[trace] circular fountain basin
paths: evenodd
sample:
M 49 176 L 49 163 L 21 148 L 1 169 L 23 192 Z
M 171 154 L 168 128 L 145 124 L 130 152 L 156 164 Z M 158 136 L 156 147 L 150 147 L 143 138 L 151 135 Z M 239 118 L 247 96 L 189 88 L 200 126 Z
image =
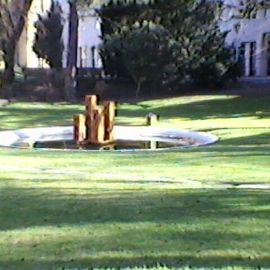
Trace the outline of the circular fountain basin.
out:
M 156 150 L 176 148 L 200 146 L 211 144 L 217 142 L 218 138 L 214 135 L 209 133 L 159 127 L 147 126 L 115 126 L 114 131 L 114 135 L 116 143 L 119 142 L 133 142 L 133 147 L 111 147 L 101 146 L 100 150 L 112 150 L 110 149 L 118 150 L 137 150 L 141 149 Z M 72 144 L 73 137 L 73 126 L 65 127 L 57 126 L 59 127 L 51 127 L 29 128 L 10 131 L 4 131 L 0 132 L 0 146 L 7 147 L 21 148 L 52 149 L 58 148 L 63 149 L 71 149 L 75 150 L 73 142 Z M 78 146 L 77 149 L 84 150 L 99 150 L 96 146 L 94 148 Z M 137 147 L 134 142 L 141 142 L 146 147 Z M 60 142 L 64 142 L 60 148 L 55 146 Z M 72 147 L 67 146 L 72 145 Z

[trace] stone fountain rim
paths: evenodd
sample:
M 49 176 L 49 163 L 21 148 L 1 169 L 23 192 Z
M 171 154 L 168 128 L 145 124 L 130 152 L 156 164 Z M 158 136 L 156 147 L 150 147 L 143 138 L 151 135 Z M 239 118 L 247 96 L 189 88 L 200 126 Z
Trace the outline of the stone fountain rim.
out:
M 155 138 L 158 140 L 169 141 L 176 140 L 183 137 L 187 137 L 196 140 L 197 144 L 196 145 L 180 146 L 176 146 L 154 149 L 131 149 L 111 150 L 114 152 L 155 151 L 164 151 L 210 145 L 217 142 L 218 138 L 217 136 L 207 132 L 203 132 L 162 127 L 150 126 L 121 126 L 115 125 L 115 140 L 135 140 L 146 141 Z M 51 141 L 58 140 L 71 140 L 73 137 L 73 126 L 56 126 L 54 127 L 48 127 L 26 128 L 14 130 L 0 131 L 0 147 L 16 148 L 21 149 L 32 149 L 33 144 L 37 141 L 50 141 L 46 136 L 52 138 Z M 35 148 L 34 150 L 68 151 L 86 151 L 91 152 L 100 150 L 61 149 L 45 148 L 39 149 Z M 21 146 L 25 144 L 29 146 Z

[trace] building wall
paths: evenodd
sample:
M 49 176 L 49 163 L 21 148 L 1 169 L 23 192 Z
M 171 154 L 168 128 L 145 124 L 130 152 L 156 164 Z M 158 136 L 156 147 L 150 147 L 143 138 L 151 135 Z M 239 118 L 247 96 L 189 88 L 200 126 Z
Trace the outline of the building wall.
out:
M 98 48 L 101 42 L 100 35 L 101 35 L 100 26 L 100 22 L 99 18 L 90 12 L 84 13 L 86 12 L 79 12 L 79 18 L 78 41 L 78 58 L 77 67 L 95 67 L 99 68 L 102 66 L 100 58 L 98 52 Z
M 23 67 L 40 67 L 45 65 L 44 61 L 38 59 L 32 48 L 34 41 L 35 33 L 35 29 L 34 25 L 35 23 L 38 19 L 38 14 L 39 14 L 43 15 L 49 8 L 51 4 L 50 0 L 34 0 L 29 11 L 26 25 L 23 31 L 17 46 L 17 51 L 16 55 L 18 65 L 22 66 Z
M 78 67 L 97 67 L 101 67 L 101 62 L 98 53 L 97 48 L 101 41 L 100 38 L 100 30 L 98 18 L 91 12 L 79 12 L 78 41 Z M 44 61 L 40 60 L 34 52 L 32 48 L 36 31 L 34 25 L 38 18 L 38 14 L 43 15 L 49 10 L 52 0 L 34 0 L 29 12 L 27 23 L 23 31 L 17 46 L 17 52 L 16 54 L 17 64 L 23 67 L 35 68 L 42 67 L 47 67 Z M 55 0 L 61 3 L 63 23 L 63 35 L 62 37 L 64 46 L 63 57 L 63 66 L 66 67 L 67 63 L 68 50 L 69 28 L 69 7 L 68 0 Z M 95 51 L 91 49 L 95 47 Z M 94 55 L 91 53 L 94 52 Z
M 265 76 L 269 75 L 270 66 L 269 55 L 269 44 L 268 44 L 270 29 L 270 10 L 259 10 L 251 19 L 237 19 L 233 17 L 238 15 L 238 8 L 240 5 L 240 1 L 234 0 L 224 0 L 225 4 L 230 5 L 223 13 L 221 20 L 221 29 L 228 32 L 226 40 L 227 44 L 235 48 L 236 50 L 236 57 L 242 59 L 243 63 L 243 71 L 245 76 Z

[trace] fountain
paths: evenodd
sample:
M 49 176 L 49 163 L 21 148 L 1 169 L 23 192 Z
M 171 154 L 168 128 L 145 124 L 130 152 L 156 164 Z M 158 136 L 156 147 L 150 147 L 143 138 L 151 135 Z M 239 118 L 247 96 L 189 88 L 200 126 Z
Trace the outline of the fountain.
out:
M 153 113 L 146 114 L 146 125 L 142 126 L 119 126 L 114 124 L 116 112 L 116 103 L 112 101 L 106 101 L 98 105 L 98 97 L 94 95 L 89 95 L 85 97 L 85 112 L 73 116 L 73 126 L 65 127 L 60 126 L 56 127 L 28 128 L 10 131 L 0 131 L 0 146 L 9 147 L 39 149 L 89 150 L 118 150 L 122 151 L 157 150 L 179 149 L 185 147 L 201 146 L 215 143 L 218 139 L 216 136 L 205 132 L 198 132 L 186 130 L 181 130 L 173 128 L 160 127 L 157 125 L 158 121 L 158 116 Z
M 98 105 L 98 97 L 95 95 L 87 95 L 85 98 L 85 113 L 79 114 L 74 115 L 74 140 L 79 144 L 86 144 L 88 143 L 93 144 L 97 144 L 101 145 L 110 143 L 114 141 L 114 135 L 113 128 L 114 130 L 115 108 L 115 102 L 111 101 L 105 101 L 102 105 Z

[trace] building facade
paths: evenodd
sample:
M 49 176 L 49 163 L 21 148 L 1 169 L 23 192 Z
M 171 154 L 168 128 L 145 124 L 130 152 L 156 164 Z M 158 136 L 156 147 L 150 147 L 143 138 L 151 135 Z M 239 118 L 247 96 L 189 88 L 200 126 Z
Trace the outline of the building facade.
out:
M 47 64 L 43 60 L 38 58 L 32 48 L 33 46 L 36 30 L 34 24 L 38 19 L 38 15 L 45 15 L 50 8 L 51 4 L 51 1 L 56 1 L 61 5 L 63 26 L 63 31 L 62 38 L 64 47 L 63 56 L 63 67 L 66 67 L 67 63 L 69 33 L 69 18 L 70 6 L 67 0 L 34 0 L 28 13 L 27 22 L 17 45 L 16 60 L 17 64 L 22 67 L 35 68 L 47 67 Z M 100 22 L 92 8 L 88 10 L 79 10 L 78 13 L 79 20 L 78 33 L 78 39 L 77 66 L 89 68 L 96 67 L 101 67 L 101 61 L 98 52 L 98 47 L 101 41 L 100 38 Z
M 248 19 L 239 18 L 239 10 L 242 0 L 223 0 L 225 7 L 221 17 L 220 27 L 222 31 L 228 32 L 226 42 L 234 51 L 236 59 L 241 63 L 242 73 L 245 76 L 270 76 L 270 9 L 261 9 L 254 13 L 252 17 Z M 62 7 L 63 30 L 63 35 L 62 37 L 64 46 L 63 59 L 63 66 L 66 67 L 67 63 L 69 32 L 69 7 L 68 0 L 34 0 L 29 12 L 27 23 L 24 29 L 17 47 L 16 59 L 19 66 L 32 68 L 45 67 L 47 66 L 45 62 L 37 57 L 32 48 L 34 40 L 35 32 L 34 24 L 38 19 L 38 14 L 43 15 L 48 11 L 51 5 L 51 1 L 58 1 Z M 79 20 L 78 33 L 77 67 L 88 68 L 98 68 L 102 66 L 101 60 L 98 53 L 98 47 L 101 41 L 100 21 L 93 9 L 81 10 L 78 11 Z
M 239 11 L 239 7 L 241 7 L 241 0 L 224 0 L 225 8 L 222 15 L 220 27 L 221 27 L 222 31 L 229 31 L 226 40 L 227 44 L 233 48 L 236 58 L 241 63 L 242 73 L 245 76 L 270 76 L 270 9 L 260 9 L 253 13 L 250 18 L 241 18 Z

